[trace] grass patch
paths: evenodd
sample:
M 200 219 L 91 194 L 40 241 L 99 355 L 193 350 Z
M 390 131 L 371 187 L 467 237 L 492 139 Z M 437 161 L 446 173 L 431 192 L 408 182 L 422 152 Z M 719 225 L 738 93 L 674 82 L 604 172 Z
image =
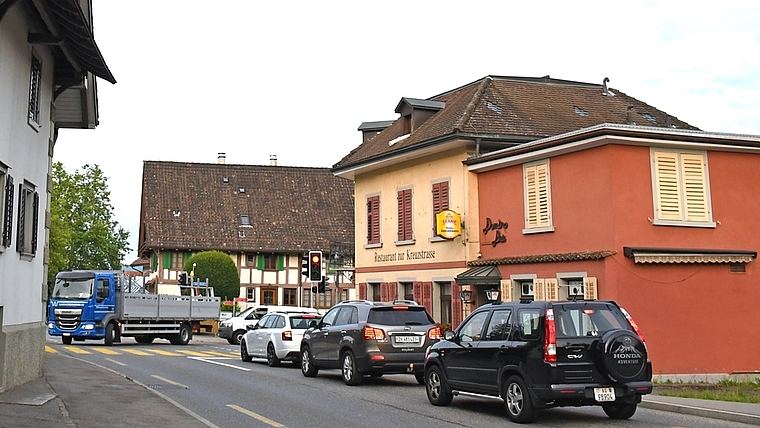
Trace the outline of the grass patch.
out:
M 760 380 L 756 380 L 751 382 L 740 382 L 728 380 L 724 380 L 714 384 L 693 384 L 664 382 L 655 384 L 655 393 L 664 396 L 713 400 L 722 401 L 760 404 Z

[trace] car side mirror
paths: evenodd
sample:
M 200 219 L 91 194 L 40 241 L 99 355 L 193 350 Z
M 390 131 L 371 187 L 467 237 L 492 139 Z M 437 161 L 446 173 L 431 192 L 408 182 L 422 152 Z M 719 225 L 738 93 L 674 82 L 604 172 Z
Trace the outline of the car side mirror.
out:
M 309 322 L 308 326 L 309 328 L 313 328 L 317 326 L 317 324 L 318 324 L 316 320 L 313 320 Z
M 450 341 L 454 341 L 455 337 L 456 337 L 455 333 L 451 330 L 448 330 L 444 332 L 443 336 L 444 340 Z

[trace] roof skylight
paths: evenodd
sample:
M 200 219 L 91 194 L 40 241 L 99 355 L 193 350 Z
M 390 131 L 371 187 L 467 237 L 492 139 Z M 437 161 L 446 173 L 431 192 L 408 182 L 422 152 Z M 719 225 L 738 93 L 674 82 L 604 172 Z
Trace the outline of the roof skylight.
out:
M 640 115 L 650 122 L 656 124 L 657 122 L 656 118 L 650 114 L 648 113 L 640 113 Z
M 403 140 L 407 138 L 411 134 L 404 134 L 388 142 L 388 146 L 392 146 L 398 142 Z
M 575 113 L 581 116 L 585 117 L 589 116 L 589 113 L 585 110 L 577 106 L 574 106 L 574 109 Z
M 487 108 L 488 108 L 498 114 L 502 114 L 502 108 L 499 106 L 489 101 L 488 103 L 487 101 Z

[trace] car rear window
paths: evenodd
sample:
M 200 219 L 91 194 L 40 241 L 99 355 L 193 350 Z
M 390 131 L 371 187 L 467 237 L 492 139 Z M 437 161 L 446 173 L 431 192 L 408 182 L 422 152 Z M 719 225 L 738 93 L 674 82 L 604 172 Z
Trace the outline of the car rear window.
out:
M 556 333 L 557 338 L 590 337 L 602 336 L 606 332 L 610 330 L 619 329 L 631 330 L 630 325 L 621 311 L 616 306 L 609 304 L 599 304 L 565 305 L 554 305 L 554 314 Z
M 307 329 L 310 322 L 313 321 L 317 321 L 321 318 L 316 315 L 302 315 L 296 316 L 290 315 L 290 328 L 295 329 Z
M 390 325 L 395 325 L 399 326 L 408 325 L 422 325 L 433 324 L 434 322 L 429 316 L 423 307 L 410 307 L 401 309 L 392 307 L 385 308 L 373 308 L 369 313 L 367 322 L 371 324 Z

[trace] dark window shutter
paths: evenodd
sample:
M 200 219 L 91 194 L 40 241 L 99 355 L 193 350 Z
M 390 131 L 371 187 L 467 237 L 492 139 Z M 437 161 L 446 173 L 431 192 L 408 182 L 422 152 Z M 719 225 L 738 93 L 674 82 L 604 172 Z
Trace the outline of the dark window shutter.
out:
M 398 240 L 401 241 L 409 240 L 413 239 L 412 226 L 412 194 L 411 189 L 406 189 L 398 192 L 397 198 L 398 202 Z
M 5 190 L 4 220 L 2 238 L 2 244 L 5 248 L 11 246 L 12 224 L 12 212 L 14 188 L 13 183 L 13 177 L 8 175 Z
M 36 254 L 38 235 L 39 209 L 39 193 L 35 192 L 33 202 L 33 221 L 31 227 L 32 236 L 31 237 L 31 246 L 30 251 L 32 254 Z
M 156 253 L 151 253 L 150 264 L 151 271 L 153 271 L 157 270 L 158 264 L 158 258 Z
M 25 212 L 26 206 L 24 194 L 24 188 L 20 183 L 19 188 L 19 206 L 18 215 L 17 238 L 17 252 L 24 252 L 25 226 Z
M 367 222 L 368 234 L 367 236 L 369 244 L 373 244 L 380 243 L 380 234 L 379 227 L 380 223 L 379 212 L 379 196 L 374 196 L 367 199 L 367 208 L 368 212 Z

